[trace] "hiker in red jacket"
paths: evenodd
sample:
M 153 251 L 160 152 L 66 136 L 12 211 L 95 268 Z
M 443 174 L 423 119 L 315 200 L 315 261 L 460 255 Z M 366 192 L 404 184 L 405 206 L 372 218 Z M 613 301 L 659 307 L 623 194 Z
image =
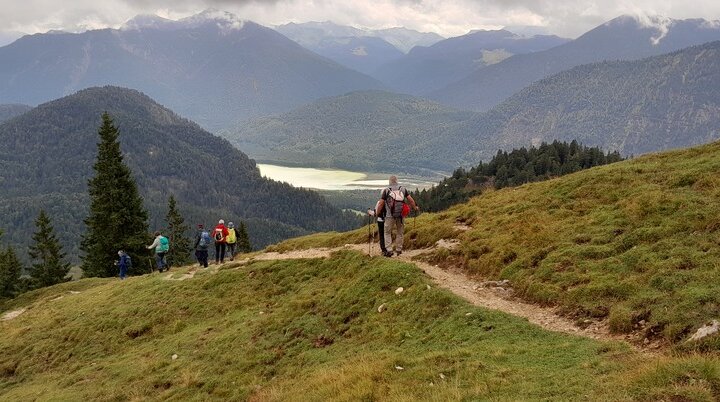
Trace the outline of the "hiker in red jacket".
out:
M 224 220 L 220 219 L 218 225 L 214 229 L 212 235 L 215 242 L 215 264 L 224 263 L 225 251 L 226 251 L 227 237 L 230 233 L 224 224 Z

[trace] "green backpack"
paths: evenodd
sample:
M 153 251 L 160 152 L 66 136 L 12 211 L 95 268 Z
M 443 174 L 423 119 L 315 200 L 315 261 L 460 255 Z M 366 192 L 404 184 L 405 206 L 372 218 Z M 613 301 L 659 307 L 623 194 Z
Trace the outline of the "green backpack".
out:
M 160 242 L 160 243 L 157 249 L 157 252 L 161 253 L 165 253 L 169 251 L 169 241 L 166 237 L 162 236 L 161 235 Z

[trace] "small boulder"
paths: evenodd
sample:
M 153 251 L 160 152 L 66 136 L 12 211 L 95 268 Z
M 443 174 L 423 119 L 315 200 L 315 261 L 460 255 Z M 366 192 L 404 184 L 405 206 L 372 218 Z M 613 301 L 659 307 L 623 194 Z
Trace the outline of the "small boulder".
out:
M 395 366 L 395 369 L 399 371 L 404 370 L 404 367 L 400 366 Z
M 382 313 L 383 312 L 387 309 L 386 304 L 387 303 L 384 303 L 380 305 L 377 309 L 378 313 Z
M 395 294 L 398 295 L 399 295 L 404 292 L 404 288 L 403 287 L 399 287 L 395 290 Z
M 708 336 L 718 333 L 720 330 L 720 324 L 717 320 L 713 320 L 712 322 L 698 329 L 695 334 L 688 339 L 688 342 L 698 341 Z
M 171 357 L 171 358 L 173 361 L 178 359 L 179 356 L 177 354 L 173 354 Z

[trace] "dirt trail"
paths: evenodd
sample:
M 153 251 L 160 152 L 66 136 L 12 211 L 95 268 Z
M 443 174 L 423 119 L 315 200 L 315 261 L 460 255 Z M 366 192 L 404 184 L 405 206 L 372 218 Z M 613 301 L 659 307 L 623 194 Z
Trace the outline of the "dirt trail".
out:
M 401 256 L 392 258 L 398 260 L 416 265 L 432 278 L 437 285 L 450 291 L 475 305 L 500 311 L 517 316 L 525 318 L 530 322 L 550 331 L 572 334 L 598 340 L 628 340 L 628 338 L 611 334 L 605 322 L 587 321 L 582 329 L 571 320 L 559 315 L 555 309 L 543 307 L 523 302 L 512 296 L 512 289 L 506 287 L 496 286 L 491 283 L 478 281 L 457 270 L 447 270 L 412 258 L 434 249 L 421 249 L 404 252 Z M 258 255 L 239 262 L 248 262 L 252 260 L 275 260 L 317 258 L 326 258 L 333 252 L 341 250 L 354 250 L 375 256 L 380 256 L 379 248 L 374 245 L 369 249 L 367 244 L 348 244 L 343 247 L 333 248 L 322 248 L 292 251 L 283 253 L 271 252 Z M 438 247 L 452 247 L 452 244 L 439 242 Z

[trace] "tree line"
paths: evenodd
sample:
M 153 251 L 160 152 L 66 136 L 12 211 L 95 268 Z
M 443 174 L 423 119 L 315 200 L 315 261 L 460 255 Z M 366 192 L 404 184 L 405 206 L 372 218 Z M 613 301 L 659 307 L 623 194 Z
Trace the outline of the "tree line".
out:
M 488 188 L 500 189 L 548 179 L 576 172 L 581 170 L 624 160 L 618 152 L 605 153 L 598 147 L 589 147 L 581 145 L 577 141 L 567 142 L 554 141 L 553 143 L 543 143 L 538 147 L 523 148 L 515 149 L 510 152 L 500 151 L 487 163 L 481 162 L 476 166 L 469 169 L 457 168 L 452 175 L 429 189 L 417 190 L 412 193 L 413 198 L 423 207 L 423 211 L 434 212 L 446 209 L 453 205 L 464 202 Z
M 129 274 L 140 274 L 152 271 L 152 261 L 146 257 L 151 252 L 145 248 L 152 240 L 148 228 L 148 213 L 143 206 L 143 202 L 130 169 L 124 161 L 119 142 L 119 133 L 110 116 L 104 112 L 99 133 L 98 154 L 93 168 L 95 175 L 87 182 L 90 199 L 90 213 L 84 221 L 87 228 L 80 245 L 83 275 L 89 277 L 111 277 L 117 275 L 117 251 L 125 250 L 134 260 Z M 14 297 L 20 293 L 70 280 L 69 273 L 71 266 L 64 251 L 49 217 L 45 210 L 41 210 L 35 222 L 36 228 L 28 252 L 32 264 L 27 273 L 14 248 L 10 246 L 0 251 L 0 299 Z M 194 245 L 188 236 L 190 230 L 179 210 L 174 196 L 170 195 L 168 201 L 168 211 L 165 217 L 166 228 L 165 233 L 170 241 L 170 254 L 175 265 L 184 265 L 192 262 L 191 251 Z M 238 248 L 240 252 L 248 252 L 252 250 L 245 224 L 241 221 L 237 229 Z

